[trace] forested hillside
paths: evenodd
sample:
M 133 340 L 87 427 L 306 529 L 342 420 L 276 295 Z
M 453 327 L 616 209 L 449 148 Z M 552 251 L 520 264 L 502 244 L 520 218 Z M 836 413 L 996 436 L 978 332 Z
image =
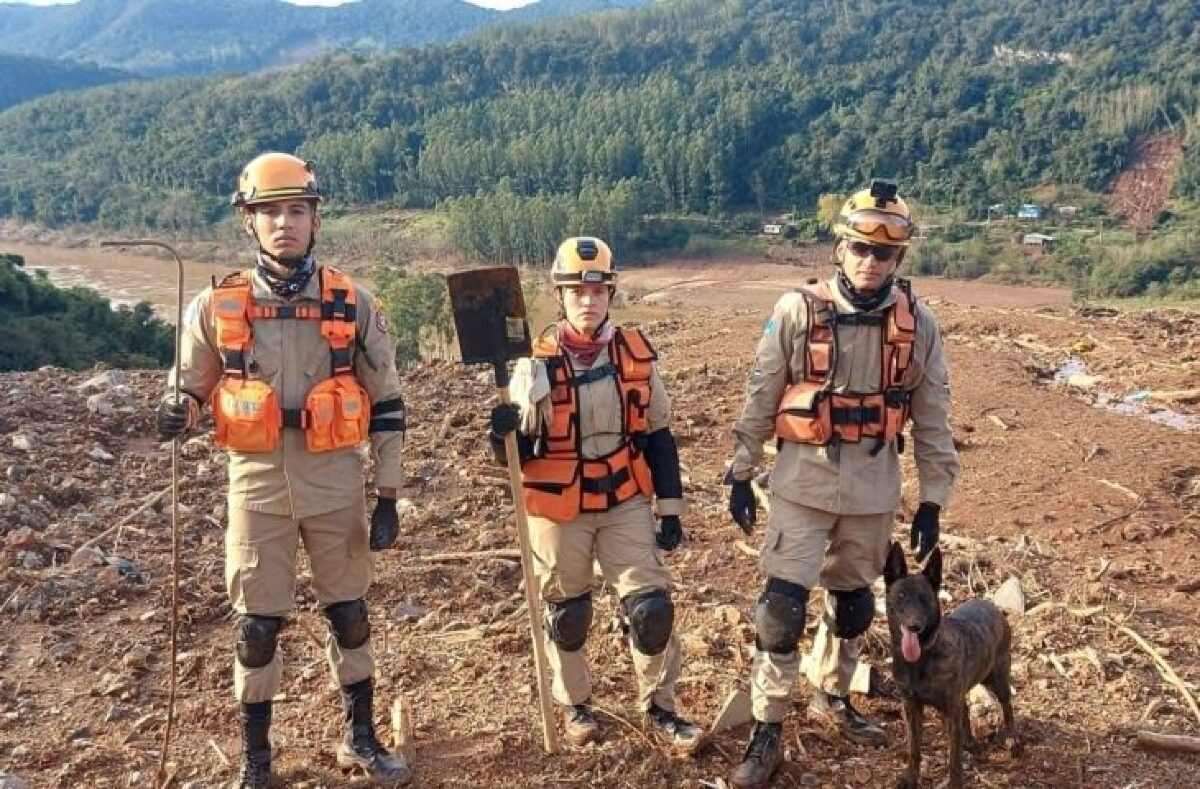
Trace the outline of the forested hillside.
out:
M 93 290 L 82 287 L 58 288 L 39 270 L 32 276 L 25 272 L 23 259 L 16 255 L 0 253 L 0 372 L 37 369 L 45 364 L 82 370 L 100 361 L 122 367 L 159 367 L 170 362 L 173 354 L 172 328 L 155 316 L 149 302 L 142 302 L 133 307 L 113 308 L 105 297 Z
M 132 75 L 111 69 L 100 68 L 86 64 L 40 58 L 0 54 L 0 111 L 18 103 L 41 95 L 58 91 L 92 87 L 125 79 L 130 79 Z
M 489 10 L 461 0 L 361 0 L 335 7 L 296 6 L 279 0 L 81 0 L 77 4 L 41 7 L 0 4 L 0 52 L 84 60 L 152 76 L 248 71 L 297 63 L 341 49 L 369 53 L 460 38 L 490 24 L 579 14 L 640 3 L 645 0 L 545 0 L 510 13 Z
M 496 30 L 478 40 L 378 57 L 336 56 L 287 74 L 115 85 L 77 96 L 50 96 L 0 114 L 0 214 L 45 222 L 97 221 L 175 227 L 218 217 L 238 165 L 265 147 L 297 152 L 315 160 L 328 190 L 340 202 L 430 206 L 451 197 L 484 196 L 499 188 L 520 195 L 577 196 L 587 186 L 636 192 L 640 211 L 719 212 L 738 206 L 810 205 L 821 192 L 845 190 L 871 174 L 894 173 L 918 199 L 974 205 L 1017 197 L 1027 186 L 1048 181 L 1101 188 L 1122 165 L 1131 139 L 1149 129 L 1174 128 L 1189 135 L 1178 190 L 1194 196 L 1200 188 L 1200 135 L 1196 127 L 1200 9 L 1190 0 L 1104 4 L 1075 0 L 995 4 L 979 0 L 799 4 L 782 0 L 673 0 L 638 10 L 565 23 Z

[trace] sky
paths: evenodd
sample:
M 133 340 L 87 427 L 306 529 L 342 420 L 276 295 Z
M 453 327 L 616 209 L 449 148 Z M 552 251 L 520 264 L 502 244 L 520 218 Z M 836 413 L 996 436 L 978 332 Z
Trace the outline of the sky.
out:
M 477 5 L 495 9 L 505 10 L 529 4 L 537 0 L 465 0 Z M 0 3 L 21 3 L 40 6 L 64 4 L 71 4 L 79 0 L 0 0 Z M 336 6 L 353 0 L 284 0 L 297 5 L 307 5 Z

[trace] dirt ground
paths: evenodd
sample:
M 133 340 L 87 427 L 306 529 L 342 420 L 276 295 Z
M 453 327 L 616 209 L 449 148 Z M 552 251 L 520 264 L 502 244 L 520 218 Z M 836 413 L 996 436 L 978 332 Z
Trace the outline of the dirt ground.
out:
M 1134 144 L 1128 165 L 1115 179 L 1105 199 L 1105 208 L 1107 212 L 1125 217 L 1127 226 L 1146 234 L 1154 224 L 1158 212 L 1167 206 L 1178 161 L 1182 152 L 1182 136 L 1174 133 L 1164 133 L 1142 137 Z
M 1192 787 L 1200 757 L 1139 750 L 1133 737 L 1138 730 L 1200 735 L 1200 713 L 1188 702 L 1200 689 L 1200 540 L 1200 405 L 1200 316 L 1178 312 L 1079 312 L 1061 291 L 922 280 L 945 334 L 952 367 L 953 426 L 964 469 L 945 519 L 946 589 L 956 601 L 989 593 L 1011 576 L 1020 579 L 1030 610 L 1013 620 L 1015 703 L 1027 750 L 1018 760 L 995 748 L 966 758 L 970 783 L 990 787 Z M 157 495 L 169 487 L 169 450 L 152 439 L 149 410 L 163 382 L 159 373 L 128 373 L 80 388 L 91 375 L 50 370 L 0 377 L 0 537 L 0 767 L 37 787 L 151 786 L 165 723 L 168 668 L 170 512 Z M 411 700 L 416 716 L 416 786 L 717 787 L 740 756 L 747 728 L 722 733 L 695 759 L 672 756 L 652 741 L 633 705 L 633 682 L 611 595 L 601 590 L 588 648 L 608 737 L 598 745 L 543 755 L 518 564 L 508 552 L 462 561 L 443 554 L 516 548 L 503 474 L 489 466 L 485 416 L 494 402 L 489 373 L 431 361 L 404 374 L 411 426 L 407 445 L 404 532 L 397 549 L 378 556 L 371 602 L 379 671 L 378 721 L 389 738 L 387 707 L 399 693 Z M 762 583 L 751 555 L 760 535 L 746 540 L 726 515 L 721 476 L 759 329 L 774 299 L 812 272 L 784 266 L 705 265 L 631 270 L 623 282 L 631 301 L 618 317 L 641 323 L 657 346 L 671 393 L 689 503 L 686 544 L 668 556 L 686 660 L 678 694 L 681 711 L 707 724 L 729 691 L 745 686 L 753 645 L 752 611 Z M 181 615 L 177 726 L 168 762 L 175 786 L 215 787 L 231 778 L 240 753 L 230 674 L 234 624 L 223 591 L 224 457 L 202 436 L 184 445 Z M 285 785 L 310 788 L 354 785 L 332 760 L 340 709 L 318 645 L 325 628 L 306 583 L 297 590 L 297 616 L 281 638 L 287 667 L 273 727 L 277 769 Z M 859 706 L 887 729 L 892 745 L 878 750 L 849 744 L 805 715 L 809 691 L 801 680 L 786 730 L 787 757 L 774 786 L 889 787 L 901 769 L 903 732 L 896 700 L 865 698 Z M 922 785 L 940 784 L 946 769 L 944 728 L 929 714 Z M 881 616 L 866 639 L 870 658 L 887 675 L 886 628 Z M 910 482 L 903 517 L 916 505 Z M 1175 428 L 1151 420 L 1176 414 Z

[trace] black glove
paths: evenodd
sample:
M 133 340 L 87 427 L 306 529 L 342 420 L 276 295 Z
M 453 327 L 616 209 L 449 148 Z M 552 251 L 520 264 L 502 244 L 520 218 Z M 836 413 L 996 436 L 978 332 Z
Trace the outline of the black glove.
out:
M 491 434 L 503 441 L 504 437 L 517 429 L 520 423 L 520 409 L 518 405 L 511 403 L 501 403 L 492 408 L 490 415 Z
M 921 502 L 912 520 L 910 535 L 910 548 L 916 551 L 916 561 L 922 561 L 938 544 L 940 528 L 939 523 L 940 506 L 930 502 Z
M 753 534 L 757 518 L 757 503 L 750 480 L 739 481 L 733 478 L 731 470 L 726 473 L 724 483 L 730 485 L 729 506 L 729 511 L 733 519 L 747 536 Z
M 168 400 L 161 401 L 156 410 L 156 425 L 158 434 L 162 439 L 171 440 L 184 434 L 191 427 L 192 413 L 192 404 L 184 397 L 177 404 Z
M 369 543 L 370 550 L 379 551 L 389 548 L 394 544 L 399 534 L 400 528 L 395 498 L 379 497 L 371 518 Z
M 684 535 L 679 515 L 665 515 L 660 518 L 659 529 L 655 537 L 657 546 L 664 551 L 670 552 L 679 546 L 683 539 Z

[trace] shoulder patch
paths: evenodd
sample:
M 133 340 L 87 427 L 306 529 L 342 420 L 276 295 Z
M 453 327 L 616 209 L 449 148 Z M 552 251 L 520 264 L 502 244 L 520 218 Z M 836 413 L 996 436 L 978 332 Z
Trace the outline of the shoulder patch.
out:
M 770 336 L 774 334 L 776 330 L 776 322 L 773 316 L 766 319 L 763 326 L 763 334 L 766 336 Z

